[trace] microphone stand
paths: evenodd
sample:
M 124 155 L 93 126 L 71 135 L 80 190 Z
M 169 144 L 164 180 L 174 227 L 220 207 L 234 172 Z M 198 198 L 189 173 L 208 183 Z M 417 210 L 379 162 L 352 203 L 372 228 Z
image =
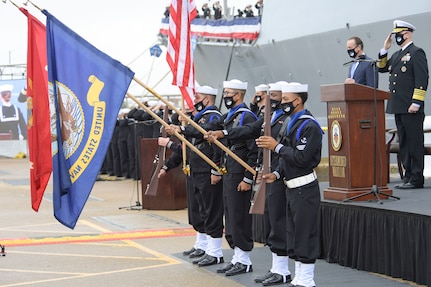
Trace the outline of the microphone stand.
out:
M 379 204 L 384 204 L 380 197 L 380 194 L 387 197 L 387 198 L 391 197 L 400 200 L 400 198 L 395 196 L 384 193 L 380 191 L 377 185 L 377 123 L 377 99 L 376 92 L 377 94 L 376 75 L 376 65 L 379 60 L 356 59 L 351 61 L 344 64 L 343 65 L 354 62 L 371 62 L 373 67 L 373 78 L 374 88 L 373 92 L 374 100 L 374 124 L 373 159 L 373 184 L 370 191 L 366 193 L 361 194 L 348 198 L 344 199 L 342 202 L 350 201 L 356 199 L 372 194 L 376 199 Z
M 139 142 L 137 142 L 137 132 L 136 127 L 139 122 L 135 121 L 131 124 L 133 124 L 133 129 L 134 135 L 133 133 L 134 143 L 134 150 L 135 154 L 134 157 L 135 163 L 134 161 L 135 167 L 135 172 L 136 192 L 136 200 L 135 205 L 126 206 L 122 207 L 119 207 L 119 209 L 136 210 L 142 210 L 143 208 L 142 203 L 141 205 L 139 197 L 140 191 L 139 185 L 138 158 L 139 160 L 138 151 L 138 146 Z

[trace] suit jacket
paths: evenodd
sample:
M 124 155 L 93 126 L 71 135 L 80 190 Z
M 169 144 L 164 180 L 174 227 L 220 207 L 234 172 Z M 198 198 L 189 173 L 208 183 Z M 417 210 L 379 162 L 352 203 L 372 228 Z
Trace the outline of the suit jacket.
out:
M 408 113 L 409 106 L 413 103 L 419 104 L 420 106 L 419 114 L 424 112 L 424 101 L 429 78 L 427 60 L 424 50 L 416 46 L 412 42 L 404 51 L 400 50 L 394 53 L 390 59 L 387 59 L 387 54 L 378 56 L 382 60 L 378 64 L 379 72 L 389 72 L 389 82 L 390 98 L 387 104 L 387 113 L 394 114 Z
M 356 69 L 353 75 L 353 77 L 351 77 L 351 70 L 353 67 L 354 63 L 349 70 L 348 77 L 354 79 L 355 83 L 377 88 L 378 86 L 378 70 L 373 68 L 373 63 L 371 58 L 365 55 L 361 55 L 358 60 L 367 60 L 365 61 L 359 61 Z

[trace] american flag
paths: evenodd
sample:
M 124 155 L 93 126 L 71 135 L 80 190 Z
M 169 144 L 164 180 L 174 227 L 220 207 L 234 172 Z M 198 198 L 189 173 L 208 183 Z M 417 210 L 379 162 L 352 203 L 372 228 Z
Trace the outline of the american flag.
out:
M 193 53 L 191 39 L 190 22 L 196 17 L 197 13 L 194 0 L 172 0 L 170 7 L 169 30 L 169 37 L 167 51 L 167 61 L 173 73 L 173 80 L 172 84 L 178 86 L 180 89 L 184 100 L 189 108 L 193 107 L 194 87 L 194 74 Z

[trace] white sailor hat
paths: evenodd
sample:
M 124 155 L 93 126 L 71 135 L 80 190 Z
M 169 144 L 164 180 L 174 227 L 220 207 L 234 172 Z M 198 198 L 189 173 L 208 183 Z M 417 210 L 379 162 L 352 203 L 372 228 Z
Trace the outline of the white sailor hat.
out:
M 1 86 L 0 87 L 0 93 L 7 92 L 8 90 L 10 93 L 13 89 L 13 85 L 9 84 L 5 84 Z
M 282 85 L 284 84 L 288 84 L 288 82 L 284 81 L 277 81 L 279 82 L 269 84 L 270 86 L 269 91 L 282 91 Z
M 416 27 L 413 25 L 407 22 L 400 20 L 395 20 L 393 23 L 393 29 L 392 34 L 398 33 L 404 31 L 410 31 L 412 32 L 416 30 Z
M 223 84 L 223 88 L 237 89 L 240 90 L 247 90 L 247 82 L 243 82 L 239 80 L 235 79 L 228 81 L 224 81 Z
M 269 88 L 268 85 L 264 84 L 259 84 L 261 85 L 255 86 L 255 91 L 258 92 L 266 92 L 268 89 Z
M 282 92 L 285 93 L 297 93 L 308 92 L 308 84 L 303 84 L 295 82 L 293 82 L 289 83 L 280 85 L 282 86 Z
M 195 91 L 196 93 L 212 95 L 217 95 L 218 91 L 218 89 L 215 89 L 209 86 L 197 86 L 195 89 Z

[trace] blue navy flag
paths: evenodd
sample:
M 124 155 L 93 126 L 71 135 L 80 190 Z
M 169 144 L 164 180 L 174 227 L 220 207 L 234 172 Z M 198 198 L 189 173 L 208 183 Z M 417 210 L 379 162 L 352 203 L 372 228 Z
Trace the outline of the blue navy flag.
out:
M 42 11 L 47 17 L 46 31 L 47 35 L 48 75 L 51 113 L 52 151 L 53 157 L 53 201 L 55 218 L 64 225 L 73 229 L 89 196 L 105 157 L 115 125 L 119 110 L 134 74 L 130 69 L 97 49 L 63 24 L 45 10 Z

